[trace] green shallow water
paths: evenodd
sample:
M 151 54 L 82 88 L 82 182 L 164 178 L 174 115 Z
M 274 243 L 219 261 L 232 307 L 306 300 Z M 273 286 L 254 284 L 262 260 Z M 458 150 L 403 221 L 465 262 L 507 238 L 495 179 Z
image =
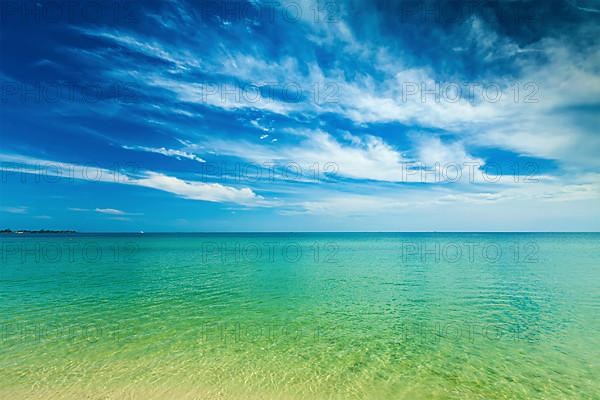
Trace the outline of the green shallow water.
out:
M 572 399 L 599 398 L 600 392 L 600 234 L 197 234 L 91 235 L 0 235 L 1 255 L 0 290 L 0 398 L 137 398 L 425 399 Z

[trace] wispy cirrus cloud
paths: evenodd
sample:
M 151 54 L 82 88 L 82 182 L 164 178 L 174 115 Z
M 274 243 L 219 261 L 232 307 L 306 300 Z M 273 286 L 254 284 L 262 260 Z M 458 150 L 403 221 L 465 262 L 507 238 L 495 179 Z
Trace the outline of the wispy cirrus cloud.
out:
M 142 146 L 131 146 L 123 145 L 122 147 L 128 150 L 148 152 L 152 153 L 161 154 L 168 157 L 173 157 L 177 159 L 188 159 L 202 163 L 206 162 L 201 158 L 195 154 L 191 153 L 181 150 L 174 149 L 170 149 L 163 147 L 157 148 Z
M 130 215 L 130 213 L 121 210 L 109 208 L 96 208 L 94 211 L 101 214 L 116 215 Z
M 598 45 L 576 50 L 558 38 L 544 38 L 525 46 L 498 32 L 480 17 L 471 17 L 451 32 L 450 40 L 466 40 L 484 63 L 492 63 L 522 54 L 535 53 L 536 57 L 523 56 L 509 74 L 482 77 L 474 81 L 469 77 L 446 76 L 436 70 L 435 66 L 417 65 L 409 58 L 401 57 L 388 47 L 368 46 L 377 35 L 357 41 L 350 25 L 342 19 L 339 23 L 321 26 L 303 20 L 317 37 L 327 35 L 326 45 L 338 48 L 342 59 L 353 58 L 359 67 L 376 63 L 374 68 L 354 71 L 352 80 L 347 78 L 346 65 L 327 69 L 315 59 L 284 54 L 276 58 L 268 57 L 268 44 L 258 45 L 250 53 L 238 48 L 210 52 L 208 64 L 205 55 L 194 51 L 195 46 L 204 49 L 192 39 L 185 54 L 166 43 L 148 45 L 148 38 L 138 37 L 134 39 L 123 33 L 87 30 L 86 34 L 101 36 L 141 53 L 150 53 L 177 66 L 201 66 L 207 77 L 205 82 L 198 82 L 195 76 L 186 73 L 166 74 L 151 68 L 137 75 L 143 87 L 170 91 L 180 102 L 218 108 L 231 112 L 238 110 L 253 110 L 285 116 L 332 114 L 357 124 L 398 123 L 446 130 L 464 138 L 466 143 L 502 149 L 568 163 L 577 155 L 585 157 L 585 162 L 593 162 L 600 147 L 593 130 L 585 124 L 578 123 L 577 116 L 583 105 L 593 106 L 600 95 L 600 82 L 595 70 Z M 260 96 L 254 102 L 240 95 L 245 85 L 259 85 L 276 82 L 280 86 L 292 84 L 305 94 L 300 101 Z M 461 86 L 461 94 L 456 100 L 444 98 L 445 92 L 440 88 L 448 84 Z M 501 99 L 489 101 L 483 89 L 488 84 L 501 91 Z M 322 89 L 331 83 L 335 89 L 334 101 L 324 101 L 328 94 Z M 158 148 L 151 151 L 176 154 L 165 148 Z M 438 87 L 437 94 L 423 94 Z M 315 87 L 322 91 L 315 99 Z M 536 101 L 526 102 L 529 94 Z
M 16 207 L 2 207 L 1 206 L 0 211 L 13 214 L 27 214 L 28 212 L 28 207 L 22 206 L 18 206 Z
M 35 167 L 41 165 L 52 165 L 56 168 L 61 168 L 66 171 L 70 171 L 70 177 L 75 179 L 96 182 L 121 184 L 126 185 L 139 186 L 171 193 L 187 199 L 212 202 L 236 203 L 251 206 L 268 206 L 269 202 L 248 188 L 237 188 L 216 183 L 209 183 L 182 179 L 151 171 L 142 171 L 135 175 L 120 174 L 119 179 L 115 180 L 113 171 L 96 167 L 94 176 L 88 175 L 89 166 L 33 158 L 25 156 L 1 154 L 0 161 L 7 162 L 4 171 L 11 171 L 23 174 L 40 174 L 40 170 Z M 121 211 L 109 208 L 95 208 L 96 212 L 115 215 L 120 215 Z M 85 209 L 74 209 L 79 212 Z
M 600 142 L 597 134 L 600 82 L 597 74 L 599 38 L 593 8 L 560 1 L 565 16 L 543 3 L 533 11 L 543 19 L 526 24 L 465 12 L 454 21 L 404 21 L 400 2 L 354 2 L 337 4 L 334 22 L 324 23 L 328 10 L 315 10 L 310 0 L 296 2 L 304 11 L 297 21 L 256 21 L 230 16 L 204 19 L 196 3 L 180 0 L 150 4 L 141 14 L 140 24 L 95 25 L 83 23 L 57 28 L 60 35 L 48 37 L 54 51 L 48 54 L 29 48 L 36 58 L 26 64 L 36 69 L 22 74 L 20 64 L 1 77 L 16 83 L 42 70 L 58 82 L 73 76 L 90 81 L 124 81 L 139 89 L 137 101 L 55 102 L 23 113 L 3 112 L 3 119 L 11 120 L 7 152 L 32 155 L 12 157 L 25 166 L 3 169 L 16 174 L 40 173 L 35 163 L 88 157 L 104 166 L 123 159 L 139 165 L 139 172 L 123 174 L 117 181 L 108 169 L 96 168 L 105 178 L 82 177 L 86 162 L 57 163 L 83 181 L 126 186 L 133 196 L 145 196 L 150 189 L 190 201 L 194 208 L 160 207 L 175 220 L 180 212 L 196 212 L 227 219 L 233 203 L 241 212 L 255 211 L 257 220 L 263 211 L 275 217 L 319 216 L 311 222 L 368 216 L 374 222 L 379 212 L 402 224 L 413 210 L 433 224 L 462 208 L 465 220 L 470 208 L 498 224 L 528 219 L 524 211 L 511 212 L 508 204 L 561 221 L 588 213 L 587 226 L 595 224 Z M 305 171 L 327 168 L 338 179 L 231 183 L 211 175 L 209 180 L 198 178 L 205 165 L 232 167 L 231 163 L 296 163 Z M 444 165 L 466 163 L 484 167 L 496 164 L 504 167 L 504 174 L 492 183 L 481 178 L 453 183 L 424 179 L 419 172 L 438 173 Z M 123 223 L 135 214 L 120 209 L 123 203 L 104 198 L 99 202 L 82 201 L 88 208 L 69 208 L 74 212 L 94 212 Z M 542 170 L 535 175 L 535 184 L 525 185 L 506 170 L 529 162 Z M 485 11 L 494 12 L 519 7 L 522 2 L 495 2 Z M 448 82 L 463 90 L 456 99 L 443 89 Z M 481 88 L 490 84 L 503 95 L 494 100 Z M 135 203 L 147 214 L 148 201 Z M 358 230 L 372 222 L 354 224 Z M 389 222 L 383 217 L 372 226 Z M 426 167 L 410 167 L 421 162 Z

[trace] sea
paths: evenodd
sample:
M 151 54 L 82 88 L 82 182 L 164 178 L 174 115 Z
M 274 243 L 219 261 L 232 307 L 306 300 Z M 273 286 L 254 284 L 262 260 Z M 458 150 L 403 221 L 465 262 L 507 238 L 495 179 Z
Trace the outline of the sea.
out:
M 468 399 L 599 399 L 600 393 L 600 233 L 198 233 L 34 234 L 0 234 L 0 398 L 7 399 Z

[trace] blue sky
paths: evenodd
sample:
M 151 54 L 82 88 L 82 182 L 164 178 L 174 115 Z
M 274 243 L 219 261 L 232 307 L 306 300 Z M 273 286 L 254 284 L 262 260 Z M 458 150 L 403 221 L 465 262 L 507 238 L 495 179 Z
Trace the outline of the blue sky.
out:
M 600 138 L 598 134 L 600 102 L 599 2 L 593 1 L 504 1 L 468 3 L 436 1 L 270 1 L 226 2 L 172 0 L 140 2 L 3 2 L 0 41 L 1 112 L 0 117 L 0 159 L 1 167 L 0 226 L 16 229 L 73 229 L 85 231 L 594 231 L 600 230 Z

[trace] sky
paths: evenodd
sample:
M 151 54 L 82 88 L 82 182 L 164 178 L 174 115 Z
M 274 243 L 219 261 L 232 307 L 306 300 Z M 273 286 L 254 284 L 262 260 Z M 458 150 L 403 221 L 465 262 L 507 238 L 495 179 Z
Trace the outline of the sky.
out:
M 598 231 L 600 227 L 600 20 L 600 1 L 315 1 L 188 1 L 100 2 L 83 0 L 76 2 L 38 1 L 2 2 L 0 9 L 0 229 L 72 229 L 80 231 L 174 231 Z

